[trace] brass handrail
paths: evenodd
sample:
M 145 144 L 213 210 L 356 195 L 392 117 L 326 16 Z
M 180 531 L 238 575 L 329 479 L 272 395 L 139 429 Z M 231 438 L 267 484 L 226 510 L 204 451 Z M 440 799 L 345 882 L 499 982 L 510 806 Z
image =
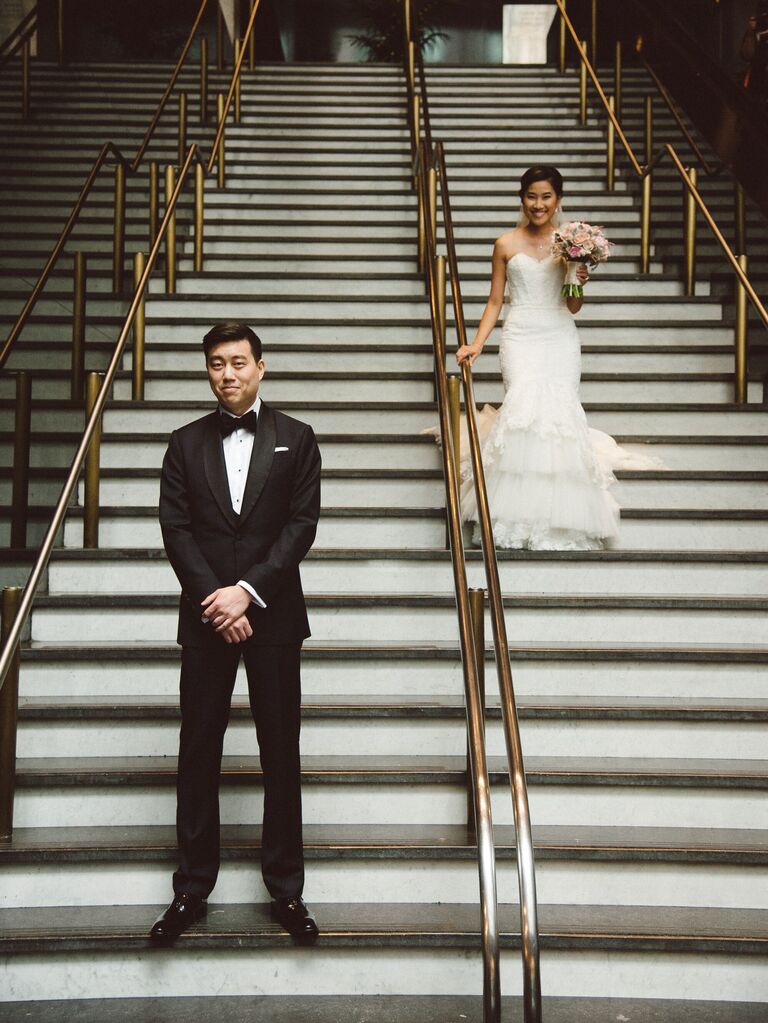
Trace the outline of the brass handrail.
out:
M 478 670 L 478 661 L 486 652 L 475 647 L 469 596 L 459 500 L 458 453 L 455 449 L 450 420 L 447 375 L 443 356 L 441 317 L 435 268 L 436 236 L 429 226 L 426 233 L 428 293 L 433 340 L 434 368 L 441 437 L 441 448 L 445 488 L 449 546 L 452 562 L 467 715 L 468 753 L 473 797 L 475 828 L 477 842 L 481 913 L 481 937 L 483 960 L 484 1023 L 501 1023 L 500 952 L 494 840 L 493 836 L 490 787 L 485 750 L 485 713 Z M 427 184 L 426 146 L 422 143 L 418 168 L 420 180 L 419 200 L 422 205 L 426 204 Z
M 108 140 L 102 147 L 88 174 L 77 199 L 25 304 L 0 351 L 0 370 L 5 365 L 12 347 L 24 328 L 63 250 L 77 223 L 85 202 L 108 155 L 112 154 L 117 162 L 127 171 L 135 171 L 143 158 L 152 132 L 156 129 L 161 114 L 181 66 L 182 58 L 180 58 L 159 106 L 144 140 L 132 163 L 113 142 Z M 223 112 L 218 115 L 216 140 L 206 171 L 210 171 L 220 151 L 228 110 L 226 103 Z M 246 47 L 242 46 L 240 57 L 232 74 L 229 92 L 230 102 L 240 75 Z M 187 39 L 182 57 L 187 55 L 204 10 L 207 0 L 203 2 Z M 248 33 L 252 33 L 259 0 L 255 2 L 248 25 Z
M 199 26 L 208 4 L 208 0 L 202 0 L 198 13 L 189 32 L 184 46 L 164 92 L 136 153 L 130 164 L 130 169 L 132 173 L 136 171 L 141 163 L 159 122 L 164 109 L 170 97 L 193 42 Z
M 758 296 L 738 258 L 729 245 L 699 192 L 693 172 L 688 173 L 672 143 L 663 143 L 655 155 L 646 153 L 646 164 L 641 164 L 625 134 L 613 105 L 607 97 L 594 68 L 582 45 L 567 13 L 564 0 L 555 0 L 562 20 L 576 45 L 581 65 L 592 80 L 606 114 L 614 129 L 637 176 L 646 182 L 654 169 L 668 154 L 693 202 L 698 206 L 736 277 L 739 287 L 743 288 L 764 325 L 768 330 L 768 312 Z M 746 399 L 746 361 L 736 358 L 736 393 L 740 401 Z M 643 187 L 643 228 L 650 223 L 648 205 L 650 201 L 650 189 Z M 645 250 L 647 238 L 643 242 L 643 264 L 647 263 Z M 689 267 L 687 276 L 691 276 L 693 267 Z M 737 353 L 740 346 L 737 338 Z
M 9 35 L 0 45 L 0 69 L 16 54 L 25 41 L 31 37 L 37 29 L 38 4 L 36 4 Z
M 16 617 L 6 636 L 0 656 L 0 689 L 3 684 L 44 573 L 46 569 L 58 534 L 68 510 L 71 497 L 77 484 L 92 440 L 96 431 L 126 345 L 127 339 L 144 296 L 148 282 L 167 231 L 172 220 L 190 168 L 198 153 L 198 146 L 194 144 L 189 148 L 161 224 L 135 291 L 128 312 L 94 403 L 86 421 L 82 436 L 44 538 L 26 584 Z

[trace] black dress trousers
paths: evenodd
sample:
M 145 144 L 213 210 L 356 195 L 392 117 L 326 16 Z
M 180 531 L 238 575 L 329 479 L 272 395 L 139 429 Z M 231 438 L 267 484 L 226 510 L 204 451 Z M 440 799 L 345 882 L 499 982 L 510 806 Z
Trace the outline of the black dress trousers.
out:
M 238 664 L 242 655 L 247 675 L 251 712 L 255 723 L 263 775 L 264 807 L 262 834 L 262 877 L 272 898 L 290 898 L 302 894 L 304 879 L 300 774 L 300 644 L 273 646 L 256 645 L 250 642 L 229 645 L 218 639 L 204 646 L 183 647 L 180 686 L 181 726 L 177 784 L 177 829 L 180 865 L 173 878 L 175 894 L 189 893 L 206 898 L 215 885 L 220 862 L 219 815 L 219 782 L 222 751 Z

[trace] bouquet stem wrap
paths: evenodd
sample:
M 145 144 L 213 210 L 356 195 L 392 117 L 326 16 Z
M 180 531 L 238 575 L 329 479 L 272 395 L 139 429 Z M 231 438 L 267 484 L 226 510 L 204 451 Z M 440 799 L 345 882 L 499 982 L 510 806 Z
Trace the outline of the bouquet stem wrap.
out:
M 583 287 L 577 278 L 578 268 L 585 265 L 580 261 L 567 261 L 566 268 L 565 282 L 562 289 L 563 296 L 570 297 L 583 298 L 584 292 Z

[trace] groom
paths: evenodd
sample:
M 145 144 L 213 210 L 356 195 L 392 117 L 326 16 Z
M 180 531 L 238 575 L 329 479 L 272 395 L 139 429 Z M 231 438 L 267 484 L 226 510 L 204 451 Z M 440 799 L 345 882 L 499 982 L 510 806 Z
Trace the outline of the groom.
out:
M 227 323 L 215 326 L 203 340 L 208 380 L 219 404 L 216 410 L 172 433 L 162 466 L 159 515 L 166 552 L 182 588 L 177 639 L 182 648 L 180 690 L 181 726 L 177 784 L 177 830 L 180 864 L 173 878 L 174 899 L 149 932 L 153 943 L 168 944 L 206 912 L 206 900 L 215 883 L 220 861 L 218 796 L 221 754 L 237 667 L 242 655 L 247 675 L 250 705 L 257 733 L 263 777 L 264 799 L 261 864 L 264 882 L 273 900 L 271 916 L 299 940 L 311 941 L 318 936 L 317 924 L 301 898 L 304 877 L 301 814 L 299 739 L 300 721 L 300 649 L 309 629 L 298 567 L 314 541 L 320 506 L 320 455 L 312 428 L 265 405 L 257 394 L 264 371 L 260 338 L 246 325 Z

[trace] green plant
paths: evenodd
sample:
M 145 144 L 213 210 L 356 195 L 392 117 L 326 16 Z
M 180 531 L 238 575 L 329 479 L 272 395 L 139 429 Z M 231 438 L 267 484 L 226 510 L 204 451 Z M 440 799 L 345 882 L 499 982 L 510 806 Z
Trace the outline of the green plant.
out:
M 361 23 L 361 31 L 346 37 L 356 46 L 366 51 L 366 59 L 370 62 L 402 63 L 404 55 L 403 0 L 357 0 L 349 5 L 349 9 Z M 435 15 L 448 13 L 461 5 L 459 0 L 411 0 L 413 38 L 423 53 L 439 40 L 447 38 L 447 34 L 435 20 Z

